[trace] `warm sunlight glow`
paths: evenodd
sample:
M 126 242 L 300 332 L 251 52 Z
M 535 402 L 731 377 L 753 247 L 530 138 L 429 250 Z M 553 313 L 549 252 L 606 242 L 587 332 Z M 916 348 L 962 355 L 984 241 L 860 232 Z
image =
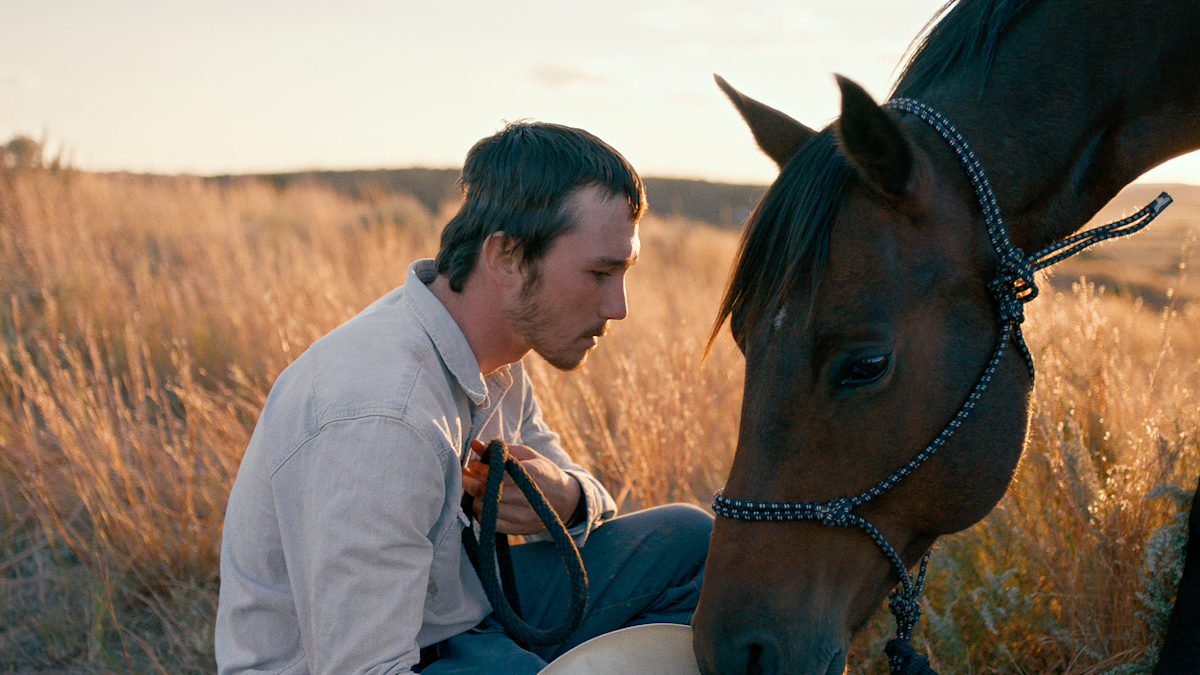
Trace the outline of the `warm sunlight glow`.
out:
M 505 119 L 536 118 L 587 128 L 620 149 L 644 175 L 766 185 L 775 177 L 775 166 L 762 155 L 711 79 L 713 74 L 811 126 L 822 126 L 838 113 L 834 72 L 853 77 L 877 97 L 885 96 L 908 46 L 944 0 L 822 2 L 633 0 L 593 3 L 460 1 L 451 3 L 354 0 L 345 3 L 136 0 L 118 5 L 77 3 L 66 13 L 56 3 L 1 0 L 6 30 L 0 45 L 0 142 L 20 134 L 42 139 L 84 170 L 211 174 L 318 170 L 458 166 L 472 142 L 497 130 Z M 1149 176 L 1157 182 L 1200 182 L 1200 157 L 1170 164 Z

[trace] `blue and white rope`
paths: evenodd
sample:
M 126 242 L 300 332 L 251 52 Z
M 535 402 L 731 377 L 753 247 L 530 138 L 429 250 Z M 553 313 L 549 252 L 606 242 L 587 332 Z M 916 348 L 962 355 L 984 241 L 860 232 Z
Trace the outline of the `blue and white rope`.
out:
M 1092 229 L 1046 247 L 1028 257 L 1010 242 L 995 195 L 980 162 L 962 134 L 939 112 L 917 99 L 899 98 L 887 102 L 884 106 L 913 114 L 934 128 L 948 143 L 958 156 L 973 185 L 991 242 L 999 260 L 997 276 L 988 286 L 997 303 L 1000 323 L 1016 325 L 1014 336 L 1033 380 L 1034 368 L 1032 357 L 1025 343 L 1019 324 L 1024 321 L 1023 306 L 1039 295 L 1034 273 L 1102 241 L 1135 233 L 1146 226 L 1172 202 L 1171 196 L 1164 192 L 1142 210 L 1127 218 Z

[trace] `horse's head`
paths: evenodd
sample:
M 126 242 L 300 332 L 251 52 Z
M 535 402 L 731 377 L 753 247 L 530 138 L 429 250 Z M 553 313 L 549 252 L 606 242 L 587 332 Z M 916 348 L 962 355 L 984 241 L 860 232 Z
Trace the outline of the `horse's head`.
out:
M 1001 331 L 988 285 L 996 274 L 997 260 L 964 171 L 945 142 L 920 121 L 884 110 L 855 84 L 839 78 L 843 98 L 841 118 L 818 133 L 720 83 L 749 124 L 759 144 L 781 167 L 781 174 L 764 197 L 747 228 L 717 327 L 727 319 L 747 362 L 739 443 L 723 496 L 742 501 L 824 503 L 863 494 L 926 448 L 962 407 L 992 355 Z M 902 578 L 880 547 L 860 527 L 841 527 L 817 520 L 759 522 L 719 517 L 713 535 L 700 604 L 695 617 L 697 657 L 705 673 L 842 673 L 849 639 Z M 1024 444 L 1030 376 L 1019 354 L 1007 350 L 983 399 L 936 453 L 901 481 L 851 509 L 885 539 L 908 567 L 920 559 L 938 536 L 966 528 L 987 514 L 1005 492 Z

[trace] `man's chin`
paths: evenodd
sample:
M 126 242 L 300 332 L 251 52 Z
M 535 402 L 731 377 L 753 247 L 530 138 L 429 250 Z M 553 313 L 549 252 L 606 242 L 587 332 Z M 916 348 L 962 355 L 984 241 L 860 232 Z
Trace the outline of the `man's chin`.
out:
M 573 371 L 579 369 L 586 361 L 591 349 L 590 347 L 581 354 L 566 354 L 562 353 L 550 354 L 539 351 L 537 353 L 552 366 L 562 371 L 567 372 Z

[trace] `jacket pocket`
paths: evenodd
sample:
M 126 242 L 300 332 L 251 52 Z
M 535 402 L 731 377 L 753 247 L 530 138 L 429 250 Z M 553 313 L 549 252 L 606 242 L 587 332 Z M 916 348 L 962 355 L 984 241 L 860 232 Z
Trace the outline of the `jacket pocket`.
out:
M 461 542 L 462 532 L 470 524 L 461 510 L 442 531 L 441 535 L 435 543 L 425 603 L 425 611 L 439 617 L 449 617 L 462 607 L 465 597 L 462 581 L 462 570 L 464 563 L 469 569 L 470 565 L 465 559 Z

